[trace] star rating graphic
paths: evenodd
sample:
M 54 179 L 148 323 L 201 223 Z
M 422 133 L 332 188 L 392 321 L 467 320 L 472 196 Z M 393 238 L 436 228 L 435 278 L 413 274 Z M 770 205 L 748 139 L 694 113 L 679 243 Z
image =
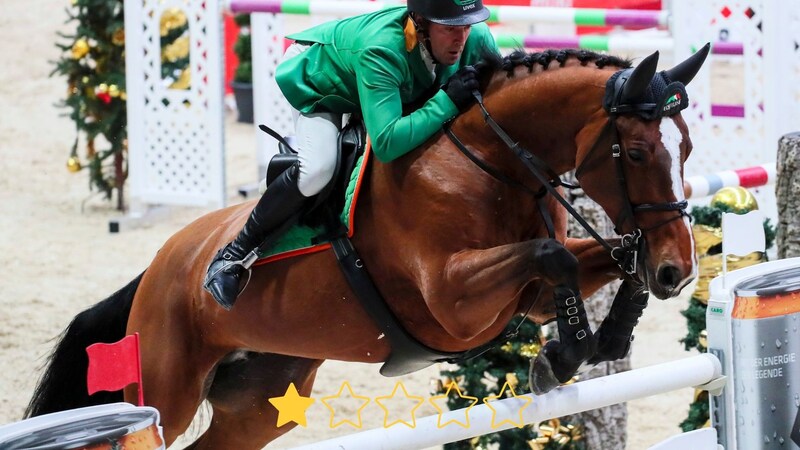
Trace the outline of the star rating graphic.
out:
M 300 396 L 294 384 L 291 382 L 284 396 L 269 398 L 269 402 L 278 410 L 277 426 L 279 427 L 292 421 L 306 428 L 306 422 L 305 411 L 313 404 L 315 400 L 309 397 Z
M 492 411 L 492 421 L 491 425 L 492 429 L 500 428 L 504 423 L 508 423 L 519 428 L 525 427 L 525 423 L 523 417 L 523 410 L 532 402 L 532 398 L 528 396 L 518 396 L 508 382 L 505 382 L 499 394 L 486 397 L 483 401 Z M 519 423 L 516 422 L 510 419 L 505 419 L 496 424 L 497 410 L 490 404 L 496 400 L 504 398 L 504 393 L 507 387 L 514 399 L 519 400 L 518 412 L 519 418 Z
M 330 424 L 330 428 L 334 429 L 342 425 L 347 424 L 359 430 L 362 426 L 361 413 L 370 401 L 369 397 L 355 395 L 349 382 L 345 381 L 341 386 L 337 394 L 332 396 L 324 397 L 321 400 L 324 405 L 328 408 L 331 414 Z M 362 403 L 357 409 L 357 423 L 351 420 L 346 418 L 336 422 L 336 412 L 334 408 L 334 404 L 341 404 L 349 399 L 354 399 Z M 343 395 L 346 388 L 347 394 Z
M 375 397 L 375 401 L 384 411 L 384 427 L 388 428 L 396 424 L 401 423 L 413 429 L 416 425 L 415 411 L 424 403 L 424 398 L 419 396 L 411 396 L 402 382 L 397 382 L 390 396 Z M 410 410 L 411 423 L 401 419 L 397 419 L 393 421 L 389 422 L 390 412 L 387 405 L 392 405 L 395 411 L 399 410 L 408 413 L 408 408 L 409 400 L 415 404 Z M 402 389 L 402 396 L 398 395 L 398 389 Z M 407 405 L 404 408 L 403 404 Z
M 465 428 L 469 428 L 470 420 L 469 415 L 469 411 L 478 401 L 477 397 L 463 395 L 455 381 L 451 381 L 448 385 L 445 393 L 431 398 L 429 400 L 438 412 L 437 425 L 438 428 L 443 428 L 452 423 L 459 425 Z M 458 397 L 469 400 L 471 401 L 470 405 L 464 409 L 465 421 L 461 422 L 456 419 L 452 419 L 442 424 L 443 415 L 450 410 L 448 409 L 444 409 L 436 402 L 442 400 L 446 401 L 450 395 L 452 390 L 454 390 Z
M 348 381 L 343 381 L 336 394 L 320 398 L 321 402 L 328 410 L 330 414 L 329 426 L 333 429 L 345 425 L 358 429 L 363 427 L 362 414 L 372 400 L 368 397 L 356 394 Z M 389 395 L 374 397 L 375 402 L 383 412 L 383 427 L 387 428 L 400 424 L 404 425 L 412 429 L 416 427 L 417 411 L 426 402 L 424 397 L 410 394 L 402 381 L 398 381 Z M 463 394 L 455 380 L 448 383 L 445 394 L 432 396 L 428 399 L 438 413 L 437 422 L 438 429 L 454 425 L 466 428 L 470 428 L 470 410 L 478 404 L 479 398 Z M 491 395 L 483 399 L 483 403 L 492 411 L 491 428 L 496 429 L 508 424 L 520 428 L 524 427 L 523 410 L 529 406 L 533 399 L 527 395 L 517 395 L 512 386 L 507 381 L 497 395 Z M 267 399 L 278 410 L 277 423 L 279 427 L 292 422 L 307 427 L 306 411 L 316 402 L 314 398 L 301 396 L 294 384 L 290 383 L 284 395 Z M 462 409 L 465 418 L 460 421 L 460 414 L 451 415 L 447 420 L 444 415 L 450 412 L 446 405 L 446 401 L 452 395 L 469 401 L 469 406 Z M 492 404 L 501 399 L 512 400 L 510 404 L 505 401 L 501 417 L 506 417 L 498 421 L 498 409 Z M 518 416 L 519 421 L 508 418 Z

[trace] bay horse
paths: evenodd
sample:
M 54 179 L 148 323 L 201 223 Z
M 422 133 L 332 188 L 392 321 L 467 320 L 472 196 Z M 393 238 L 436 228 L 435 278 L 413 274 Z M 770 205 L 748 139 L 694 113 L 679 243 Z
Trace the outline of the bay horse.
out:
M 676 296 L 695 274 L 696 261 L 683 190 L 683 165 L 692 150 L 687 126 L 672 101 L 659 103 L 664 91 L 657 79 L 682 86 L 694 78 L 709 50 L 705 48 L 670 70 L 656 74 L 657 52 L 632 69 L 629 61 L 576 49 L 490 58 L 479 68 L 482 102 L 466 111 L 421 147 L 390 164 L 372 160 L 356 211 L 354 244 L 391 311 L 410 335 L 429 348 L 451 353 L 473 349 L 496 338 L 515 315 L 523 314 L 540 323 L 556 320 L 560 339 L 547 342 L 533 371 L 543 391 L 571 377 L 584 361 L 622 357 L 606 348 L 621 332 L 612 328 L 591 333 L 581 299 L 626 273 L 660 299 Z M 313 253 L 254 267 L 249 285 L 230 312 L 221 309 L 201 287 L 205 269 L 218 248 L 234 237 L 255 204 L 251 201 L 207 214 L 180 230 L 165 243 L 145 272 L 117 293 L 76 316 L 59 340 L 25 416 L 119 400 L 114 394 L 85 395 L 86 346 L 97 341 L 112 342 L 134 332 L 140 333 L 145 403 L 160 410 L 167 446 L 186 430 L 204 398 L 214 409 L 211 425 L 190 449 L 259 449 L 293 427 L 290 423 L 276 428 L 277 410 L 265 399 L 283 395 L 291 381 L 308 397 L 319 365 L 326 359 L 375 363 L 386 361 L 393 348 L 354 297 L 331 252 Z M 544 186 L 528 169 L 534 159 L 556 175 L 575 169 L 583 191 L 601 205 L 623 237 L 607 241 L 566 238 L 566 211 L 553 196 L 543 196 L 544 217 L 535 194 Z M 620 317 L 627 315 L 624 298 L 614 302 Z M 135 400 L 136 386 L 127 387 L 123 398 Z M 630 289 L 624 297 L 641 295 L 642 290 Z M 609 242 L 616 245 L 616 256 L 608 251 Z M 549 238 L 547 214 L 555 235 Z M 621 333 L 627 344 L 630 330 Z

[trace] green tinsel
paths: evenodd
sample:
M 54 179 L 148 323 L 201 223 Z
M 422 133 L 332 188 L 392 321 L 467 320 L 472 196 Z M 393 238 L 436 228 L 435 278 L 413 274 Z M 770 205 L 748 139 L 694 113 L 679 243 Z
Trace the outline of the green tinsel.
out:
M 701 302 L 696 297 L 692 297 L 689 302 L 689 308 L 680 312 L 687 320 L 687 324 L 688 332 L 686 336 L 679 341 L 684 344 L 685 350 L 695 349 L 703 354 L 706 350 L 706 347 L 700 344 L 699 337 L 701 332 L 706 329 L 705 319 L 707 306 Z
M 689 412 L 687 418 L 680 425 L 681 429 L 686 432 L 701 428 L 709 421 L 709 408 L 708 393 L 705 392 L 698 396 L 697 400 L 690 404 Z

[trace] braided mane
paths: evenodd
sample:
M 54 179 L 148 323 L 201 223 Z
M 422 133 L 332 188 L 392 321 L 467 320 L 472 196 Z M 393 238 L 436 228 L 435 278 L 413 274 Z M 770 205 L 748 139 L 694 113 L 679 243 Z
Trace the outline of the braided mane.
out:
M 492 52 L 485 52 L 481 61 L 475 66 L 482 76 L 502 70 L 506 71 L 509 78 L 513 76 L 515 69 L 522 65 L 528 67 L 530 74 L 537 65 L 546 71 L 553 60 L 559 62 L 559 67 L 563 67 L 570 59 L 578 60 L 583 66 L 593 62 L 598 69 L 610 66 L 626 69 L 632 67 L 631 60 L 611 55 L 607 55 L 585 50 L 573 49 L 558 50 L 550 49 L 542 52 L 527 53 L 523 50 L 516 50 L 504 57 Z

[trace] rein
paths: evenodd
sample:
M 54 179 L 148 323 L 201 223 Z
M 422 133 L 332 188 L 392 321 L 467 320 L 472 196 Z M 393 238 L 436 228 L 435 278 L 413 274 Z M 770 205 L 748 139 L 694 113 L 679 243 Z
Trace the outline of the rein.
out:
M 535 196 L 541 214 L 546 224 L 549 236 L 554 237 L 552 219 L 543 201 L 543 196 L 547 193 L 554 197 L 598 243 L 608 250 L 611 256 L 625 273 L 638 280 L 636 273 L 644 242 L 643 233 L 688 215 L 685 210 L 688 205 L 687 201 L 634 205 L 629 200 L 624 169 L 621 156 L 622 152 L 614 115 L 610 118 L 607 127 L 612 129 L 614 133 L 612 148 L 612 157 L 615 162 L 617 179 L 622 191 L 625 216 L 622 223 L 630 219 L 633 223 L 633 229 L 630 234 L 621 235 L 621 245 L 617 247 L 612 246 L 582 217 L 556 189 L 559 185 L 571 188 L 579 187 L 563 182 L 560 178 L 546 163 L 514 141 L 492 117 L 484 105 L 482 95 L 477 90 L 472 93 L 482 111 L 485 123 L 489 125 L 495 133 L 543 186 L 538 193 L 518 181 L 511 179 L 496 169 L 486 164 L 467 149 L 454 133 L 449 122 L 444 128 L 446 133 L 457 148 L 480 168 L 497 180 Z M 649 211 L 678 211 L 679 215 L 643 230 L 636 224 L 635 213 Z M 603 134 L 601 132 L 583 162 L 585 162 L 598 146 Z M 576 175 L 583 167 L 583 163 L 576 170 Z

